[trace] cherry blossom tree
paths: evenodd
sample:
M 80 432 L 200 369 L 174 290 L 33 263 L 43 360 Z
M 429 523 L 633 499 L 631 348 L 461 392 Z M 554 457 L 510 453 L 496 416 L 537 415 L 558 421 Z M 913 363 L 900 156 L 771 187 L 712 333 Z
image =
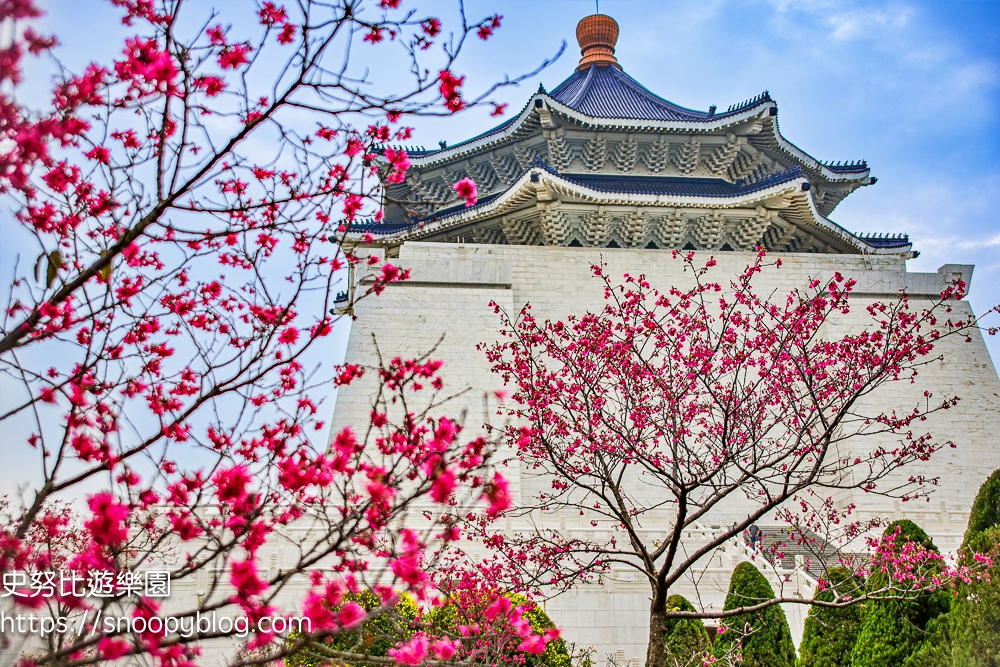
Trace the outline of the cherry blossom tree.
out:
M 635 570 L 650 586 L 648 667 L 666 666 L 663 637 L 667 618 L 718 618 L 722 620 L 789 601 L 832 606 L 851 604 L 865 598 L 851 590 L 819 601 L 786 594 L 729 610 L 666 610 L 670 587 L 691 579 L 697 566 L 763 518 L 778 515 L 787 521 L 792 539 L 817 551 L 817 566 L 847 564 L 862 577 L 874 570 L 889 573 L 867 596 L 901 596 L 972 575 L 946 565 L 937 553 L 889 536 L 858 546 L 876 525 L 855 520 L 852 506 L 834 502 L 839 494 L 852 491 L 913 501 L 924 496 L 936 481 L 902 468 L 926 460 L 943 445 L 920 427 L 929 416 L 953 407 L 959 398 L 924 395 L 909 405 L 887 405 L 885 399 L 867 400 L 890 384 L 912 382 L 945 339 L 966 340 L 979 321 L 952 309 L 966 289 L 960 282 L 946 289 L 925 308 L 915 308 L 905 294 L 893 301 L 854 307 L 849 297 L 855 282 L 837 274 L 827 284 L 816 280 L 785 295 L 760 296 L 754 282 L 762 273 L 780 271 L 781 263 L 762 252 L 727 286 L 712 278 L 713 258 L 697 265 L 694 253 L 673 253 L 690 277 L 691 287 L 659 291 L 641 274 L 615 283 L 600 265 L 592 268 L 604 289 L 605 308 L 561 321 L 537 321 L 529 305 L 513 316 L 496 307 L 502 323 L 502 341 L 483 346 L 494 369 L 514 391 L 509 415 L 521 422 L 504 427 L 526 475 L 538 475 L 542 491 L 524 496 L 506 516 L 555 517 L 515 536 L 483 525 L 484 540 L 521 567 L 524 579 L 557 589 L 595 578 L 611 566 Z M 686 533 L 736 505 L 744 516 L 701 541 L 684 538 Z M 557 530 L 558 517 L 577 517 L 602 531 Z M 833 333 L 850 316 L 849 334 Z
M 447 416 L 437 359 L 388 359 L 377 367 L 317 368 L 315 363 L 335 324 L 334 299 L 351 263 L 372 274 L 371 287 L 350 293 L 353 299 L 373 296 L 407 274 L 391 264 L 363 263 L 341 245 L 349 225 L 361 215 L 380 219 L 385 184 L 404 180 L 410 159 L 397 144 L 412 136 L 406 119 L 484 106 L 502 114 L 492 95 L 509 78 L 474 93 L 455 67 L 466 40 L 487 40 L 502 23 L 499 14 L 470 22 L 461 4 L 453 27 L 392 0 L 348 0 L 236 3 L 219 13 L 205 3 L 179 0 L 111 0 L 131 34 L 112 63 L 61 63 L 56 38 L 35 31 L 40 11 L 31 0 L 0 0 L 0 187 L 10 217 L 1 219 L 5 243 L 17 241 L 18 260 L 0 282 L 0 414 L 5 462 L 39 466 L 19 501 L 4 501 L 0 548 L 4 610 L 49 618 L 50 627 L 30 631 L 19 646 L 5 625 L 2 648 L 28 665 L 84 665 L 138 655 L 169 666 L 196 664 L 200 643 L 237 634 L 217 627 L 186 633 L 152 622 L 165 614 L 182 625 L 211 612 L 235 614 L 251 628 L 236 664 L 267 663 L 391 611 L 404 592 L 429 606 L 441 595 L 432 579 L 439 548 L 461 538 L 455 514 L 502 511 L 509 503 L 505 482 L 492 468 L 493 442 L 461 436 L 461 424 Z M 370 423 L 326 437 L 315 390 L 329 382 L 341 387 L 367 372 L 380 378 Z M 486 661 L 481 641 L 424 626 L 390 654 L 400 663 Z M 35 109 L 20 101 L 25 67 L 55 76 L 50 105 Z M 357 61 L 376 58 L 410 77 L 388 91 Z M 530 654 L 549 639 L 517 624 L 514 635 Z M 151 569 L 192 595 L 163 598 L 162 580 L 150 589 Z M 273 624 L 290 613 L 307 623 L 293 640 Z M 382 607 L 362 610 L 348 595 L 368 590 L 380 596 Z M 272 568 L 261 559 L 278 541 L 285 547 L 281 564 Z M 455 199 L 475 199 L 475 186 L 462 184 Z M 132 625 L 101 623 L 113 616 Z

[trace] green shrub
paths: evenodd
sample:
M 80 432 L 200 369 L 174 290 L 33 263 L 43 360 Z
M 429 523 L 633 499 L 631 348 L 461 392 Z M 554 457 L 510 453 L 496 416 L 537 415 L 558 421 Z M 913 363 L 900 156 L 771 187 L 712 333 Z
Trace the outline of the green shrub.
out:
M 951 640 L 951 653 L 954 667 L 1000 667 L 1000 527 L 994 526 L 981 531 L 972 536 L 963 553 L 963 560 L 971 561 L 971 553 L 991 553 L 994 561 L 985 578 L 961 586 L 949 616 L 949 632 Z
M 995 526 L 1000 525 L 1000 468 L 992 473 L 982 485 L 971 508 L 969 522 L 963 542 L 964 548 L 976 534 Z
M 921 592 L 908 599 L 877 599 L 869 602 L 863 618 L 860 632 L 852 653 L 851 667 L 902 667 L 909 657 L 917 652 L 925 641 L 929 640 L 933 621 L 950 608 L 950 594 L 943 590 Z M 908 519 L 891 523 L 885 530 L 884 535 L 892 535 L 898 526 L 900 531 L 896 541 L 899 546 L 908 541 L 916 542 L 933 551 L 938 551 L 933 542 L 921 528 Z M 885 574 L 877 571 L 869 580 L 869 590 L 877 590 L 886 584 Z
M 415 600 L 407 594 L 402 594 L 391 610 L 379 613 L 367 621 L 358 629 L 333 636 L 326 641 L 326 646 L 329 650 L 359 653 L 379 657 L 385 657 L 389 649 L 394 647 L 398 642 L 405 642 L 413 633 L 412 625 L 419 614 L 420 610 Z M 289 667 L 317 667 L 331 664 L 330 658 L 324 656 L 320 649 L 300 651 L 285 658 L 284 663 Z M 344 595 L 344 602 L 354 601 L 369 612 L 382 606 L 381 598 L 373 592 L 367 590 L 357 594 Z M 296 632 L 289 639 L 297 639 Z
M 835 608 L 815 606 L 811 608 L 805 623 L 803 636 L 799 648 L 799 667 L 850 667 L 852 650 L 858 637 L 865 608 L 859 603 L 847 607 Z M 829 575 L 830 586 L 821 592 L 818 587 L 814 598 L 821 601 L 832 601 L 836 598 L 831 587 L 835 587 L 840 597 L 847 596 L 856 597 L 863 593 L 859 581 L 848 569 L 841 567 L 831 568 Z
M 793 667 L 795 663 L 795 649 L 784 613 L 779 605 L 772 605 L 760 611 L 740 614 L 724 619 L 729 630 L 717 638 L 714 647 L 715 657 L 722 658 L 739 645 L 743 667 Z M 775 597 L 772 588 L 765 578 L 751 562 L 745 562 L 738 565 L 734 570 L 724 607 L 726 611 L 756 604 Z M 751 633 L 747 636 L 742 636 L 747 632 Z
M 883 532 L 883 536 L 888 536 L 894 533 L 899 527 L 899 534 L 895 540 L 897 546 L 901 546 L 905 542 L 915 542 L 932 551 L 938 551 L 932 540 L 922 528 L 912 521 L 908 519 L 902 519 L 891 522 Z
M 671 667 L 698 667 L 702 665 L 704 656 L 710 647 L 710 640 L 702 620 L 693 618 L 672 618 L 668 617 L 666 621 L 666 629 L 664 637 L 666 652 L 666 666 Z M 670 595 L 666 601 L 666 611 L 696 611 L 687 599 L 680 595 Z
M 952 667 L 954 663 L 952 659 L 952 643 L 950 634 L 951 624 L 951 612 L 940 615 L 929 622 L 924 639 L 909 657 L 904 661 L 904 667 Z

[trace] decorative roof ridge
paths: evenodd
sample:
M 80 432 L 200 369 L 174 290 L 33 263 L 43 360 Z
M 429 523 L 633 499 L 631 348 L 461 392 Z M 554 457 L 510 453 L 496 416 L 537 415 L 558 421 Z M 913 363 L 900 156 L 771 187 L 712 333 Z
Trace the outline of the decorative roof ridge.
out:
M 411 157 L 423 157 L 445 152 L 474 142 L 480 139 L 488 137 L 495 134 L 499 134 L 510 127 L 523 116 L 530 116 L 530 113 L 526 114 L 531 106 L 532 102 L 539 94 L 549 96 L 543 85 L 539 84 L 539 90 L 527 100 L 519 112 L 497 125 L 468 139 L 463 140 L 450 146 L 445 146 L 438 149 L 432 149 L 408 155 Z
M 861 160 L 843 161 L 827 161 L 817 160 L 818 163 L 831 170 L 837 172 L 854 172 L 867 171 L 869 168 L 866 160 L 862 159 Z
M 872 239 L 908 239 L 909 237 L 908 233 L 882 233 L 867 232 L 865 233 L 860 233 L 856 234 L 859 238 Z
M 587 70 L 586 78 L 577 91 L 570 100 L 565 102 L 566 105 L 572 108 L 587 91 L 590 83 L 596 70 L 596 65 L 591 65 Z M 570 80 L 568 76 L 567 81 Z
M 856 237 L 867 245 L 878 248 L 899 248 L 912 245 L 908 234 L 904 233 L 859 233 L 855 235 Z
M 423 157 L 445 152 L 474 142 L 478 140 L 492 135 L 501 133 L 515 123 L 524 112 L 523 108 L 520 113 L 508 119 L 502 123 L 496 126 L 470 138 L 451 145 L 446 144 L 437 149 L 423 150 L 410 154 L 410 157 Z M 529 106 L 527 103 L 525 109 Z
M 719 114 L 720 116 L 741 111 L 766 102 L 773 102 L 768 90 L 766 90 L 756 96 L 743 102 L 730 105 L 725 114 Z

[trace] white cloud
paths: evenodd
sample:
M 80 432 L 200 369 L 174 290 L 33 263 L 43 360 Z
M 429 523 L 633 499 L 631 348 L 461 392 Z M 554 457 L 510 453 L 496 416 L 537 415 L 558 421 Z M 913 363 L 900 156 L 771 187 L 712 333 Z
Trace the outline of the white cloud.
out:
M 887 31 L 897 32 L 906 27 L 913 13 L 910 7 L 900 7 L 883 11 L 874 11 L 866 8 L 843 12 L 828 17 L 827 23 L 831 28 L 830 36 L 834 39 L 841 41 L 862 38 L 885 39 Z

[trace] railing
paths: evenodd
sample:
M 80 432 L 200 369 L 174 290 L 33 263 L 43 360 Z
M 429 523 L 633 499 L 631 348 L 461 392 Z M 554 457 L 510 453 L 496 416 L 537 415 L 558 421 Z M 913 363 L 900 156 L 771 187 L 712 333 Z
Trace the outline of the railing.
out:
M 737 535 L 719 547 L 720 561 L 724 558 L 730 561 L 730 568 L 734 568 L 741 562 L 751 562 L 783 589 L 787 583 L 794 583 L 794 593 L 800 597 L 807 597 L 812 595 L 819 581 L 809 573 L 805 557 L 801 555 L 795 555 L 793 559 L 794 565 L 789 568 L 784 567 L 781 560 L 773 561 L 769 560 L 764 551 L 749 546 Z M 691 539 L 700 536 L 714 538 L 722 531 L 721 527 L 716 530 L 697 523 L 695 528 L 685 532 L 685 538 Z

